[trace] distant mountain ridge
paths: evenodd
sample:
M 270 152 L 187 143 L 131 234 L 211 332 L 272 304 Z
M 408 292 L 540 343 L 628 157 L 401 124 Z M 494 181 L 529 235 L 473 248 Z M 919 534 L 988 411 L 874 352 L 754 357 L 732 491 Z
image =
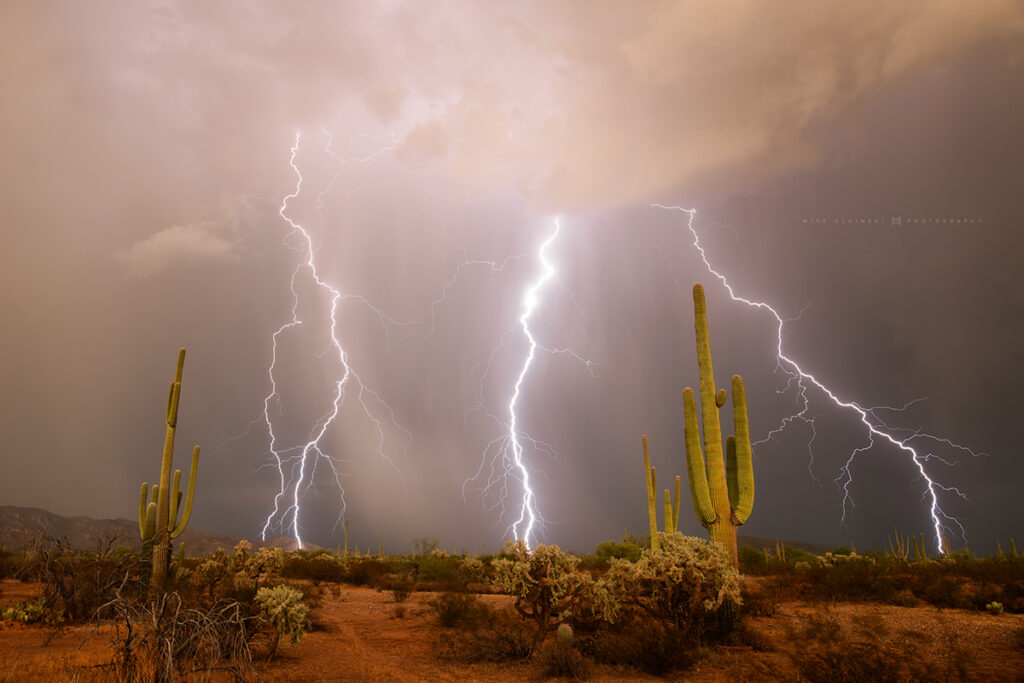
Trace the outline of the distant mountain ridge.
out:
M 10 551 L 16 551 L 30 548 L 34 540 L 43 532 L 68 541 L 72 549 L 94 551 L 107 540 L 115 538 L 114 545 L 137 549 L 141 544 L 137 521 L 125 519 L 95 519 L 83 516 L 64 517 L 43 509 L 17 506 L 0 506 L 0 547 Z M 205 556 L 221 548 L 229 552 L 243 537 L 205 532 L 188 528 L 182 534 L 178 540 L 184 543 L 186 554 L 193 556 Z M 285 547 L 289 539 L 275 539 L 275 541 L 255 545 L 274 545 Z
M 137 549 L 140 545 L 137 521 L 125 519 L 96 519 L 84 516 L 64 517 L 40 508 L 0 505 L 0 549 L 15 551 L 28 549 L 41 532 L 67 540 L 73 550 L 95 551 L 99 545 L 112 537 L 116 538 L 114 545 Z M 178 539 L 184 543 L 187 556 L 206 556 L 222 549 L 229 553 L 243 537 L 205 532 L 188 528 Z M 739 535 L 738 543 L 774 553 L 777 539 Z M 255 547 L 280 547 L 286 550 L 296 550 L 296 542 L 293 538 L 281 537 L 263 542 L 250 540 Z M 786 548 L 803 550 L 815 554 L 824 554 L 827 548 L 783 539 Z M 303 548 L 312 552 L 321 547 L 304 541 Z

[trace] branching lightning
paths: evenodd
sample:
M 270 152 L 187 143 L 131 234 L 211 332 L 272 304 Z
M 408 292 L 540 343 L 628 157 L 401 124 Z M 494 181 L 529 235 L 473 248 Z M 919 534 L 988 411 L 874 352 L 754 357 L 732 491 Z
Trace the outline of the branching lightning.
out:
M 538 248 L 537 258 L 541 265 L 541 273 L 527 287 L 522 298 L 520 312 L 516 325 L 505 332 L 486 360 L 474 367 L 485 366 L 480 378 L 480 400 L 474 410 L 480 411 L 504 429 L 504 433 L 486 444 L 478 471 L 463 483 L 463 498 L 469 485 L 474 481 L 485 495 L 491 494 L 495 502 L 490 507 L 504 509 L 505 500 L 512 494 L 509 488 L 511 480 L 519 482 L 522 488 L 518 518 L 510 525 L 510 533 L 516 540 L 523 540 L 528 547 L 532 547 L 534 535 L 544 524 L 530 479 L 531 471 L 536 469 L 526 458 L 525 444 L 534 451 L 555 458 L 557 454 L 552 445 L 530 435 L 522 429 L 518 412 L 525 383 L 537 352 L 568 355 L 580 362 L 594 375 L 593 363 L 571 349 L 547 347 L 538 342 L 529 324 L 541 301 L 541 293 L 550 280 L 556 277 L 556 269 L 546 253 L 561 231 L 559 219 L 555 219 L 554 229 Z M 503 418 L 487 409 L 484 400 L 484 382 L 497 353 L 503 348 L 506 339 L 516 328 L 520 329 L 528 347 L 513 385 L 505 411 L 507 417 Z
M 345 509 L 344 491 L 335 459 L 323 450 L 322 442 L 325 435 L 338 416 L 349 383 L 354 382 L 356 397 L 377 433 L 377 453 L 383 460 L 390 462 L 385 453 L 385 420 L 407 436 L 406 449 L 413 436 L 395 421 L 394 413 L 377 392 L 367 386 L 351 364 L 338 336 L 338 304 L 345 299 L 355 299 L 369 306 L 380 318 L 390 320 L 364 298 L 354 295 L 346 295 L 322 278 L 318 271 L 314 241 L 308 230 L 288 215 L 289 204 L 302 193 L 303 177 L 296 160 L 302 133 L 297 133 L 291 151 L 289 162 L 296 179 L 295 189 L 282 200 L 278 213 L 290 229 L 283 241 L 283 245 L 301 254 L 302 258 L 291 275 L 290 286 L 293 302 L 290 320 L 281 325 L 272 335 L 272 356 L 268 371 L 271 392 L 265 397 L 262 416 L 269 436 L 269 451 L 280 480 L 280 488 L 274 498 L 273 507 L 260 532 L 264 541 L 272 526 L 290 527 L 293 538 L 302 547 L 300 515 L 301 495 L 312 483 L 319 463 L 327 466 L 337 485 L 341 503 L 340 519 Z M 329 320 L 328 351 L 336 357 L 340 373 L 334 384 L 333 397 L 324 413 L 312 422 L 307 442 L 286 448 L 279 447 L 271 407 L 277 405 L 279 413 L 282 407 L 276 374 L 278 359 L 278 341 L 282 335 L 304 324 L 299 312 L 301 297 L 296 287 L 300 277 L 307 277 L 323 293 L 329 296 L 328 316 Z M 323 197 L 329 192 L 345 163 L 360 163 L 370 161 L 385 150 L 379 150 L 367 157 L 344 159 L 334 152 L 329 135 L 325 151 L 337 161 L 335 171 L 325 190 L 318 194 L 316 208 L 322 222 Z M 380 417 L 372 408 L 371 404 L 385 415 Z
M 953 464 L 930 453 L 923 453 L 909 444 L 916 439 L 932 440 L 976 456 L 985 455 L 947 439 L 918 431 L 891 427 L 877 413 L 882 410 L 902 411 L 921 399 L 916 399 L 899 408 L 883 406 L 863 407 L 855 402 L 841 399 L 833 391 L 784 353 L 783 327 L 786 320 L 769 304 L 748 299 L 737 295 L 725 276 L 712 266 L 700 241 L 700 236 L 694 226 L 695 209 L 654 204 L 657 208 L 688 213 L 688 228 L 693 237 L 693 243 L 708 271 L 720 281 L 733 300 L 768 312 L 777 322 L 777 342 L 776 347 L 777 369 L 789 377 L 780 394 L 796 386 L 798 412 L 786 417 L 758 443 L 763 443 L 777 435 L 796 420 L 809 424 L 812 434 L 808 446 L 811 459 L 809 470 L 813 462 L 813 452 L 809 449 L 816 435 L 813 416 L 808 415 L 809 407 L 808 390 L 813 387 L 820 391 L 835 405 L 851 411 L 864 426 L 867 442 L 853 450 L 834 481 L 842 493 L 843 522 L 849 507 L 855 506 L 849 489 L 853 479 L 852 466 L 856 456 L 874 447 L 877 441 L 890 444 L 909 457 L 920 476 L 926 483 L 922 497 L 928 508 L 934 531 L 936 546 L 941 554 L 949 551 L 942 530 L 956 527 L 962 536 L 966 533 L 960 521 L 944 512 L 939 504 L 939 492 L 951 493 L 967 501 L 966 495 L 955 487 L 942 485 L 929 475 L 925 467 L 927 461 L 934 458 L 946 464 Z M 897 436 L 897 432 L 911 432 L 905 436 Z

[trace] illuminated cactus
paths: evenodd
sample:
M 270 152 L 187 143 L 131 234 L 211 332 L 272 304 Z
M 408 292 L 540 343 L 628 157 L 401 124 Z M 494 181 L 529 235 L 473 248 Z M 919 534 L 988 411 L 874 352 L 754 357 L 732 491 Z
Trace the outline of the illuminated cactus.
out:
M 648 502 L 649 523 L 651 550 L 658 550 L 658 535 L 656 508 L 656 472 L 655 468 L 651 467 L 648 450 L 647 435 L 642 436 L 643 455 L 645 471 L 645 479 Z
M 152 569 L 150 586 L 158 592 L 165 588 L 171 552 L 171 541 L 184 531 L 190 518 L 195 491 L 199 451 L 199 445 L 194 447 L 191 469 L 183 509 L 181 503 L 183 494 L 180 489 L 181 471 L 177 469 L 173 475 L 173 487 L 171 472 L 185 349 L 179 351 L 175 380 L 170 385 L 166 415 L 166 430 L 159 485 L 152 485 L 149 505 L 145 505 L 147 484 L 143 483 L 140 495 L 139 516 L 140 534 L 145 544 L 153 544 Z
M 738 375 L 732 376 L 732 396 L 735 436 L 729 436 L 726 442 L 726 451 L 723 458 L 719 410 L 726 400 L 725 389 L 716 392 L 709 341 L 704 289 L 699 283 L 693 289 L 703 432 L 703 450 L 701 443 L 701 433 L 698 429 L 696 404 L 693 390 L 688 387 L 683 392 L 685 446 L 692 501 L 700 523 L 709 530 L 711 541 L 723 544 L 729 553 L 734 566 L 738 567 L 737 543 L 736 538 L 737 528 L 747 520 L 753 505 L 754 483 L 745 394 L 742 378 Z

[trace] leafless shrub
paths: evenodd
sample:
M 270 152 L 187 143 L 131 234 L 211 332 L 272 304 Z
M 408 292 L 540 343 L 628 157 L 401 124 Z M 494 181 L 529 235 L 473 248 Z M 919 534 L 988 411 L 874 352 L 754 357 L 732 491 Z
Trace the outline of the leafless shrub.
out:
M 111 643 L 114 654 L 112 665 L 119 680 L 131 683 L 138 681 L 172 681 L 214 671 L 226 672 L 240 680 L 249 680 L 254 673 L 251 642 L 264 633 L 262 619 L 248 615 L 245 606 L 238 602 L 219 599 L 207 608 L 188 607 L 177 593 L 168 593 L 151 601 L 132 601 L 119 594 L 100 609 L 100 617 L 115 619 L 115 635 Z
M 123 590 L 130 586 L 137 590 L 138 556 L 116 546 L 120 536 L 111 535 L 98 540 L 95 552 L 73 552 L 67 538 L 55 537 L 43 531 L 35 540 L 32 554 L 33 560 L 31 576 L 43 584 L 42 596 L 51 607 L 61 609 L 69 620 L 91 618 L 99 608 L 114 597 L 119 589 Z

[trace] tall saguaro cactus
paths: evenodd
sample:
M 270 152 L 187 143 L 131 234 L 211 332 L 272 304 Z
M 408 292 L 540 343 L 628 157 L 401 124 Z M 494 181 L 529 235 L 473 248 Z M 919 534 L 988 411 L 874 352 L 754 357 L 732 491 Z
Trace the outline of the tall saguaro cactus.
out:
M 191 468 L 184 505 L 181 505 L 183 493 L 180 489 L 181 470 L 176 470 L 173 475 L 173 488 L 171 472 L 185 349 L 179 350 L 175 379 L 170 386 L 166 416 L 166 429 L 159 484 L 152 487 L 150 502 L 146 504 L 147 484 L 143 482 L 140 497 L 139 514 L 140 534 L 145 544 L 152 544 L 153 551 L 150 587 L 158 592 L 165 588 L 171 552 L 171 542 L 184 531 L 190 518 L 194 496 L 200 447 L 194 446 Z
M 709 530 L 711 540 L 723 544 L 731 555 L 734 566 L 738 566 L 736 529 L 748 519 L 753 506 L 754 484 L 750 439 L 744 385 L 740 375 L 732 376 L 732 398 L 735 435 L 727 437 L 725 453 L 723 457 L 719 410 L 725 403 L 725 389 L 716 391 L 711 357 L 704 290 L 700 284 L 694 284 L 693 291 L 697 352 L 699 366 L 703 444 L 698 430 L 696 405 L 693 391 L 688 386 L 683 393 L 685 450 L 693 504 L 700 523 Z

